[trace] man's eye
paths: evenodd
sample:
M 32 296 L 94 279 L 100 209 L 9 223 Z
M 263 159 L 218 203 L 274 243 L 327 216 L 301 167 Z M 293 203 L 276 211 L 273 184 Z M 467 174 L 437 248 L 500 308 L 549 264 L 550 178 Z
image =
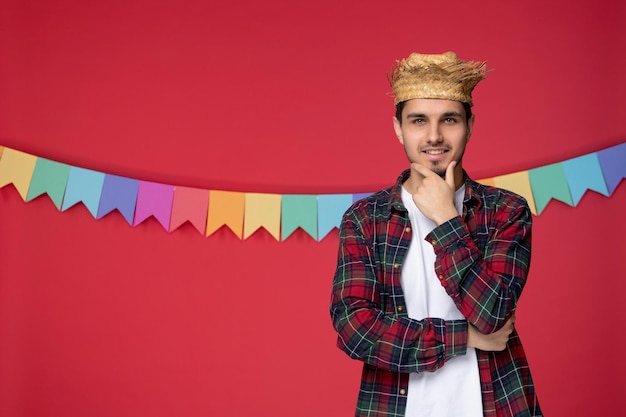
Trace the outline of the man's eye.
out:
M 425 123 L 424 119 L 414 119 L 413 122 L 415 124 L 421 124 Z
M 456 119 L 452 118 L 446 118 L 444 121 L 445 123 L 450 124 L 456 123 Z

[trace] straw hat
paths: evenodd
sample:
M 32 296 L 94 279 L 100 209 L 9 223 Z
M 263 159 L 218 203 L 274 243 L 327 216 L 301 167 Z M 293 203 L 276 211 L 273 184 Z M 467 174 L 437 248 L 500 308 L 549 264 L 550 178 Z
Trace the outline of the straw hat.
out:
M 442 54 L 425 54 L 413 53 L 407 58 L 398 61 L 396 66 L 390 71 L 388 78 L 393 90 L 394 100 L 394 105 L 407 100 L 417 98 L 444 99 L 459 101 L 473 106 L 471 93 L 478 82 L 486 78 L 486 62 L 461 61 L 454 52 L 447 52 Z

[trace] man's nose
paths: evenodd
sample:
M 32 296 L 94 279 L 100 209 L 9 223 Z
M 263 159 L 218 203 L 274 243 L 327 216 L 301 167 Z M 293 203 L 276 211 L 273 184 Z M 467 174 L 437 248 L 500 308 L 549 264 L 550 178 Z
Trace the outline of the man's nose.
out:
M 431 143 L 439 143 L 443 141 L 443 138 L 438 124 L 434 124 L 429 130 L 428 135 L 428 142 Z

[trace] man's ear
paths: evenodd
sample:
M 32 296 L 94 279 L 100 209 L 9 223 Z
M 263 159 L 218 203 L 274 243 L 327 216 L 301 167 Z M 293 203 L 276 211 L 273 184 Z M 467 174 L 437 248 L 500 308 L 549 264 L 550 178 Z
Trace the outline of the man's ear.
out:
M 395 133 L 397 137 L 401 144 L 404 144 L 404 140 L 403 140 L 401 124 L 399 120 L 394 115 L 393 120 L 393 124 Z

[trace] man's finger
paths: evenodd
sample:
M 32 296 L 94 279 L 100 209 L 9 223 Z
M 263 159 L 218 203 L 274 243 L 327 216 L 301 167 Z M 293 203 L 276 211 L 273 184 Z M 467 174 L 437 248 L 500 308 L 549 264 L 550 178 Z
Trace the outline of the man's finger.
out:
M 416 171 L 420 174 L 425 177 L 433 175 L 436 175 L 433 171 L 426 167 L 418 163 L 415 162 L 411 164 L 411 168 Z
M 455 186 L 454 169 L 457 163 L 456 161 L 452 161 L 448 166 L 446 169 L 446 173 L 445 178 L 447 184 L 453 189 L 457 188 Z

